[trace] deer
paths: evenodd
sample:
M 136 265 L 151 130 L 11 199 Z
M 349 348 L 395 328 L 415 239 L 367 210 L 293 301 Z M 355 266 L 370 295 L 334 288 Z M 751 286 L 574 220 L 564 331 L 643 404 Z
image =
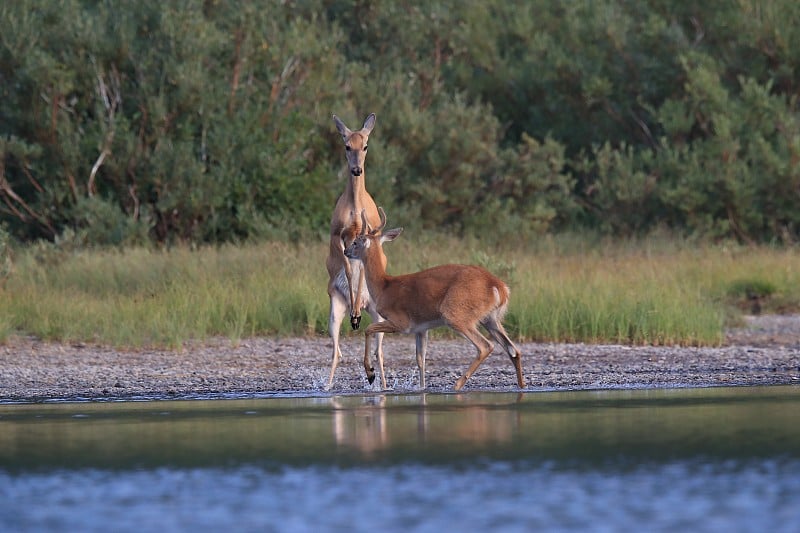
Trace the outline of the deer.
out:
M 516 371 L 517 383 L 520 388 L 525 388 L 521 362 L 521 353 L 508 336 L 502 324 L 502 320 L 508 308 L 510 291 L 506 284 L 487 270 L 479 266 L 458 264 L 445 264 L 414 273 L 395 276 L 388 275 L 386 271 L 387 260 L 382 247 L 383 243 L 393 241 L 402 233 L 403 227 L 382 231 L 387 221 L 383 209 L 379 207 L 380 225 L 373 226 L 363 209 L 361 213 L 361 231 L 344 251 L 345 257 L 363 262 L 367 288 L 383 321 L 371 323 L 365 330 L 365 344 L 364 367 L 370 384 L 375 380 L 375 372 L 369 361 L 371 336 L 386 333 L 414 333 L 416 342 L 416 359 L 419 372 L 419 387 L 425 390 L 425 362 L 429 329 L 441 326 L 447 326 L 469 340 L 477 350 L 477 356 L 466 371 L 455 383 L 454 390 L 459 391 L 494 349 L 494 344 L 481 333 L 478 326 L 483 326 L 494 340 L 500 344 L 509 356 Z M 382 387 L 386 389 L 385 375 L 381 367 Z
M 363 219 L 375 226 L 381 223 L 376 203 L 365 187 L 365 162 L 369 137 L 375 125 L 376 115 L 372 113 L 367 116 L 360 130 L 350 130 L 341 119 L 334 114 L 332 118 L 344 144 L 349 177 L 345 190 L 338 198 L 331 218 L 329 251 L 326 261 L 326 267 L 329 275 L 328 290 L 330 305 L 328 328 L 333 344 L 333 349 L 330 376 L 326 389 L 330 390 L 333 386 L 335 372 L 342 355 L 339 343 L 340 330 L 345 312 L 349 310 L 351 327 L 355 330 L 360 327 L 361 310 L 366 308 L 374 323 L 381 319 L 368 292 L 361 263 L 349 260 L 344 256 L 344 250 L 361 231 L 361 221 L 352 216 L 353 212 L 364 212 Z M 376 355 L 382 370 L 383 364 L 382 335 L 377 337 Z

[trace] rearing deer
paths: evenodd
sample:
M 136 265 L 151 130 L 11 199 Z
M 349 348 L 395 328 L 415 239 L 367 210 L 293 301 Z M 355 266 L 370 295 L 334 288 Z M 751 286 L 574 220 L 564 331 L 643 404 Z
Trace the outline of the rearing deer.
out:
M 325 263 L 329 274 L 328 293 L 330 298 L 329 333 L 333 342 L 332 362 L 330 376 L 327 388 L 332 388 L 335 371 L 342 355 L 339 344 L 340 327 L 346 310 L 350 310 L 350 321 L 353 329 L 359 329 L 362 309 L 366 308 L 375 323 L 381 319 L 372 302 L 365 283 L 363 269 L 359 262 L 347 260 L 343 251 L 361 231 L 361 220 L 354 220 L 352 213 L 364 213 L 364 219 L 375 225 L 381 222 L 375 202 L 365 187 L 365 173 L 364 168 L 369 136 L 375 125 L 376 117 L 373 112 L 365 120 L 361 130 L 352 131 L 335 114 L 332 118 L 344 142 L 349 177 L 345 190 L 336 202 L 331 221 L 329 254 Z M 376 354 L 382 365 L 382 335 L 377 338 Z
M 365 330 L 365 352 L 364 365 L 368 380 L 372 383 L 375 376 L 369 357 L 371 335 L 386 333 L 416 333 L 416 357 L 420 375 L 420 387 L 425 389 L 425 362 L 428 330 L 440 326 L 448 326 L 469 340 L 478 349 L 478 354 L 465 373 L 455 382 L 455 390 L 460 390 L 483 361 L 492 353 L 494 346 L 477 328 L 481 324 L 496 341 L 502 345 L 514 364 L 519 388 L 525 388 L 521 365 L 521 353 L 508 336 L 501 323 L 509 302 L 509 289 L 505 283 L 481 267 L 451 264 L 438 266 L 415 273 L 397 276 L 386 275 L 387 260 L 382 248 L 382 243 L 394 240 L 402 231 L 402 227 L 383 232 L 386 221 L 383 209 L 379 208 L 381 224 L 373 230 L 364 210 L 361 214 L 362 224 L 360 233 L 344 252 L 348 258 L 360 260 L 364 263 L 367 286 L 383 321 L 370 324 Z M 381 367 L 382 387 L 386 388 L 385 376 Z

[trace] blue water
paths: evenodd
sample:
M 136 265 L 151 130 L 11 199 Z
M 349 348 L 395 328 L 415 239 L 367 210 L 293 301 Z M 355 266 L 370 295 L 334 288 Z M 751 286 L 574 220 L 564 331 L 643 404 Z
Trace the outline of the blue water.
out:
M 800 387 L 604 392 L 326 397 L 325 398 L 0 406 L 0 525 L 3 531 L 325 531 L 634 531 L 800 531 Z
M 800 461 L 764 461 L 741 463 L 682 462 L 617 469 L 569 469 L 547 464 L 492 463 L 460 468 L 423 465 L 392 466 L 387 468 L 285 467 L 276 469 L 253 467 L 118 472 L 98 470 L 65 471 L 18 476 L 0 475 L 0 519 L 6 531 L 218 531 L 235 526 L 237 531 L 530 531 L 541 529 L 608 531 L 749 531 L 796 532 L 800 526 Z

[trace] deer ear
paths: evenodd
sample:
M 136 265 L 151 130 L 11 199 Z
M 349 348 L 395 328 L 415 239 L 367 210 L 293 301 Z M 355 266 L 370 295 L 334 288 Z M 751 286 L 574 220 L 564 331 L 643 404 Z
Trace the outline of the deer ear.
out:
M 367 135 L 370 134 L 375 125 L 376 119 L 376 115 L 372 112 L 365 120 L 363 125 L 362 130 L 365 130 Z
M 352 133 L 343 122 L 339 117 L 334 114 L 332 117 L 337 129 L 343 138 L 345 139 Z
M 381 243 L 389 241 L 393 241 L 396 238 L 402 233 L 403 229 L 401 226 L 400 228 L 396 228 L 388 230 L 382 233 L 380 239 Z

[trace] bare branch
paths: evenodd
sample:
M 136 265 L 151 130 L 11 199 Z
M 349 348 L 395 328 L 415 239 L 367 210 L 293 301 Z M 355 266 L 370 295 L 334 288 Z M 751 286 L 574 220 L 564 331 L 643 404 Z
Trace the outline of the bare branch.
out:
M 96 192 L 96 177 L 99 170 L 107 157 L 111 155 L 111 148 L 115 133 L 115 118 L 116 112 L 122 102 L 120 77 L 116 68 L 112 65 L 110 75 L 109 73 L 107 82 L 106 76 L 97 66 L 93 57 L 91 62 L 95 64 L 97 83 L 97 90 L 98 96 L 106 111 L 105 124 L 106 131 L 101 151 L 91 170 L 87 184 L 87 194 L 92 197 Z
M 69 183 L 71 192 L 73 197 L 73 201 L 78 199 L 78 190 L 76 181 L 72 173 L 68 172 L 67 175 L 67 179 Z
M 658 148 L 658 143 L 654 138 L 650 129 L 646 122 L 639 117 L 633 109 L 629 109 L 630 113 L 636 123 L 644 134 L 652 148 Z
M 14 214 L 23 222 L 27 221 L 27 217 L 12 204 L 13 201 L 20 205 L 26 213 L 50 231 L 51 235 L 55 236 L 55 231 L 47 218 L 41 215 L 34 210 L 13 190 L 5 176 L 5 167 L 0 160 L 0 190 L 4 195 L 4 200 Z
M 228 115 L 232 116 L 234 108 L 234 98 L 239 86 L 242 63 L 243 63 L 242 52 L 242 47 L 244 40 L 244 32 L 241 28 L 236 30 L 235 35 L 235 50 L 231 83 L 228 107 Z
M 22 171 L 34 187 L 39 193 L 43 193 L 44 189 L 30 172 L 28 169 L 27 161 L 23 160 L 21 167 Z
M 90 174 L 87 186 L 87 191 L 89 196 L 93 196 L 96 192 L 95 185 L 95 181 L 96 175 L 100 167 L 109 153 L 109 151 L 104 148 L 93 166 Z
M 129 186 L 128 190 L 134 204 L 133 217 L 134 220 L 139 220 L 140 212 L 140 203 L 138 198 L 136 194 L 136 188 L 135 183 Z
M 705 34 L 705 31 L 700 21 L 695 16 L 691 16 L 690 21 L 695 30 L 695 38 L 693 44 L 696 48 L 701 42 L 704 38 Z

